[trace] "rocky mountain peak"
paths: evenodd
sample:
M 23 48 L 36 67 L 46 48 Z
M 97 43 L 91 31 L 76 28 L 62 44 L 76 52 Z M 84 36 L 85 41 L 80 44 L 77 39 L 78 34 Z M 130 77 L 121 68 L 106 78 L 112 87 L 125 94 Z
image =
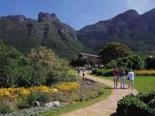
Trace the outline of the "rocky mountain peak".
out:
M 18 21 L 22 22 L 26 20 L 26 17 L 23 15 L 8 15 L 10 16 L 2 17 L 0 18 L 5 18 Z
M 137 14 L 135 15 L 139 14 L 136 10 L 130 9 L 132 10 L 129 10 L 123 13 L 126 14 Z
M 78 31 L 78 39 L 84 44 L 88 47 L 94 49 L 92 50 L 99 51 L 101 47 L 102 48 L 104 44 L 109 42 L 116 41 L 122 42 L 128 45 L 132 50 L 137 51 L 150 51 L 155 49 L 154 45 L 155 43 L 155 22 L 154 24 L 155 18 L 155 9 L 152 9 L 152 10 L 142 15 L 140 14 L 135 10 L 129 10 L 114 17 L 114 18 L 104 21 L 100 21 L 100 23 L 95 24 L 88 26 L 85 27 Z M 143 46 L 144 47 L 139 47 L 139 46 Z
M 47 21 L 51 22 L 55 21 L 59 21 L 59 20 L 56 15 L 55 13 L 50 14 L 48 13 L 40 12 L 38 15 L 38 22 L 43 22 Z
M 155 8 L 150 11 L 149 12 L 155 13 Z
M 126 19 L 133 17 L 131 18 L 135 17 L 134 18 L 141 16 L 140 15 L 136 10 L 129 10 L 121 14 L 116 16 L 115 18 L 128 18 Z

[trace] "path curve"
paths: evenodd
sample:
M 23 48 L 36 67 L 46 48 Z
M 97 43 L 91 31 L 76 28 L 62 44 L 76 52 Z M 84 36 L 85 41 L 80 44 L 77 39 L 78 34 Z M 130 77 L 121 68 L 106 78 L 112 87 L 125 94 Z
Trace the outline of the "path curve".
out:
M 122 90 L 124 89 L 119 90 L 121 89 L 114 89 L 112 92 L 112 94 L 110 96 L 103 100 L 90 106 L 80 109 L 67 113 L 60 115 L 63 116 L 109 116 L 116 112 L 117 107 L 117 103 L 122 97 L 127 95 L 131 93 L 136 94 L 137 92 L 136 90 L 126 89 Z M 86 77 L 87 78 L 93 80 L 97 82 L 102 83 L 111 87 L 113 87 L 113 82 L 110 80 L 108 80 L 96 77 L 97 76 L 89 75 L 87 72 Z

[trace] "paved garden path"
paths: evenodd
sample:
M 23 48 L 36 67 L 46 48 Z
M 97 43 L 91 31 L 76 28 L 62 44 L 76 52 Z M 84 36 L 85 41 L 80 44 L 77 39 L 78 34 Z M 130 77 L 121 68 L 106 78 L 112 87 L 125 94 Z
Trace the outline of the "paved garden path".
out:
M 103 100 L 90 106 L 80 109 L 67 113 L 60 115 L 63 116 L 109 116 L 116 112 L 117 104 L 117 103 L 122 97 L 127 95 L 131 93 L 135 94 L 138 92 L 135 90 L 127 89 L 121 90 L 123 89 L 114 89 L 111 94 L 110 96 Z M 102 79 L 92 75 L 89 75 L 87 72 L 86 78 L 93 80 L 97 82 L 99 82 L 109 86 L 109 87 L 113 87 L 113 82 L 110 80 Z

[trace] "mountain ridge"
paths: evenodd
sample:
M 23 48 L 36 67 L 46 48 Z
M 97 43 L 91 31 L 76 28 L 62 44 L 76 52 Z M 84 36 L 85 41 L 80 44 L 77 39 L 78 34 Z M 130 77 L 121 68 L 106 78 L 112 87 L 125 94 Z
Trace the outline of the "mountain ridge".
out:
M 31 48 L 35 48 L 40 46 L 44 46 L 48 47 L 52 49 L 61 57 L 69 58 L 73 58 L 84 48 L 77 38 L 76 33 L 76 32 L 73 28 L 66 24 L 61 22 L 54 13 L 50 14 L 48 13 L 40 12 L 38 15 L 38 20 L 27 18 L 23 15 L 14 15 L 4 16 L 0 17 L 0 40 L 1 40 L 8 43 L 12 45 L 21 51 L 25 53 L 29 51 Z
M 116 41 L 121 42 L 127 45 L 134 51 L 143 51 L 141 52 L 148 51 L 153 51 L 155 48 L 154 46 L 155 42 L 155 24 L 153 20 L 155 20 L 155 9 L 153 9 L 143 14 L 139 14 L 136 10 L 129 10 L 123 13 L 119 14 L 112 18 L 108 20 L 106 20 L 100 21 L 96 23 L 85 27 L 79 30 L 77 33 L 79 40 L 89 48 L 91 48 L 95 50 L 96 52 L 100 49 L 108 42 Z

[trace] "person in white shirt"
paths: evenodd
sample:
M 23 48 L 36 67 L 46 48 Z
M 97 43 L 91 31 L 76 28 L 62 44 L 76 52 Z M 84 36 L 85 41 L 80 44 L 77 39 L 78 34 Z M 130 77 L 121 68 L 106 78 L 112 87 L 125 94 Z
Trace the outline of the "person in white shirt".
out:
M 128 76 L 127 76 L 129 81 L 129 85 L 128 88 L 130 88 L 134 89 L 134 77 L 135 75 L 132 69 L 130 69 L 129 73 L 128 71 Z

